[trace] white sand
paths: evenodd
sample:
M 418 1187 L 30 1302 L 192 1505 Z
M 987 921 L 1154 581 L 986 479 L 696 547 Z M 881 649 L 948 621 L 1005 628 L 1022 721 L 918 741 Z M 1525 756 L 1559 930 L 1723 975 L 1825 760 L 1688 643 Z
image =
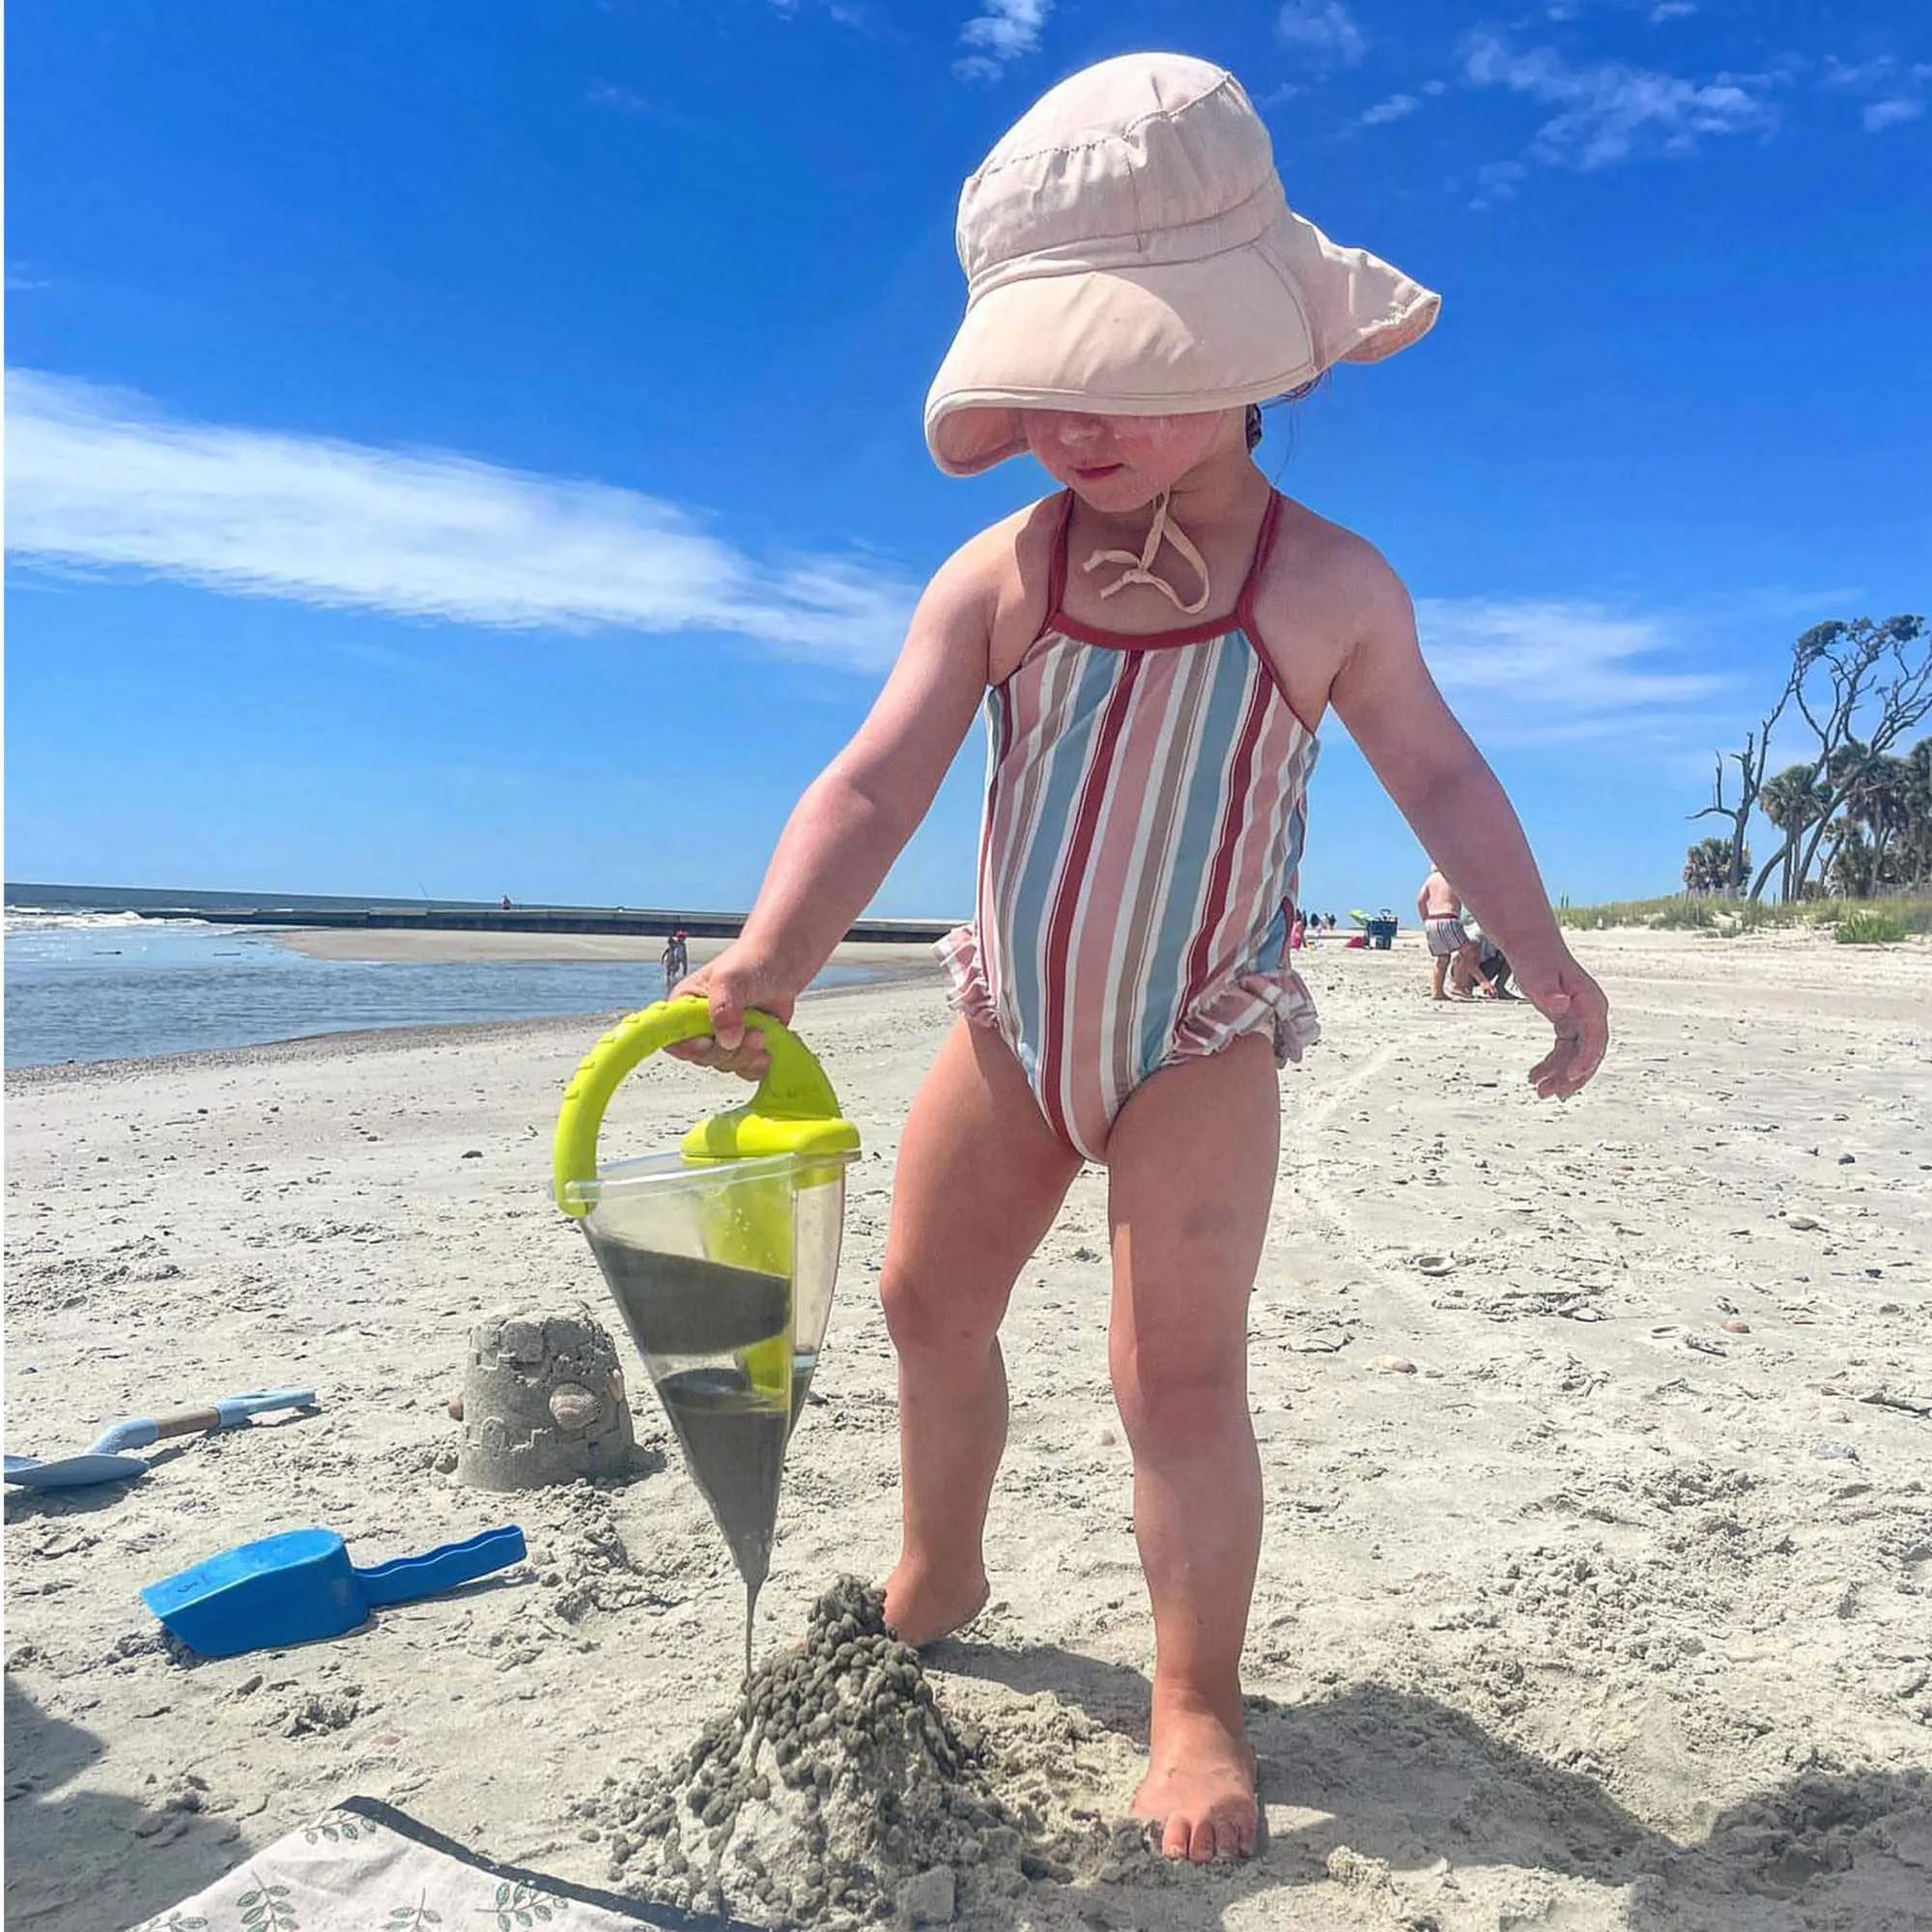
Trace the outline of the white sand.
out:
M 1248 1658 L 1270 1843 L 1237 1871 L 1032 1882 L 1003 1923 L 1209 1927 L 1901 1929 L 1932 1918 L 1932 950 L 1615 933 L 1581 938 L 1615 1005 L 1619 1040 L 1596 1086 L 1566 1109 L 1534 1103 L 1520 1080 L 1548 1034 L 1526 1007 L 1428 1006 L 1419 952 L 1313 952 L 1327 1041 L 1285 1086 L 1283 1181 L 1253 1313 L 1254 1403 L 1269 1505 Z M 734 1687 L 743 1605 L 722 1544 L 676 1460 L 626 1487 L 491 1498 L 442 1474 L 467 1328 L 485 1313 L 608 1307 L 588 1255 L 545 1197 L 554 1106 L 595 1025 L 544 1021 L 10 1076 L 7 1111 L 7 1446 L 44 1455 L 83 1446 L 108 1419 L 266 1384 L 313 1383 L 318 1414 L 183 1446 L 137 1488 L 6 1498 L 7 1923 L 59 1932 L 111 1932 L 186 1894 L 334 1798 L 385 1798 L 497 1857 L 601 1883 L 608 1855 L 579 1823 L 607 1775 L 673 1756 Z M 989 1539 L 995 1605 L 934 1662 L 939 1691 L 1020 1764 L 1052 1817 L 1112 1816 L 1131 1794 L 1145 1724 L 1150 1632 L 1128 1521 L 1128 1467 L 1105 1380 L 1103 1180 L 1088 1175 L 1021 1288 L 1008 1332 L 1015 1417 Z M 839 1570 L 883 1574 L 897 1531 L 892 1358 L 872 1298 L 897 1126 L 947 1017 L 938 988 L 921 980 L 812 999 L 801 1018 L 865 1136 L 821 1392 L 796 1437 L 760 1644 L 779 1642 Z M 162 1648 L 136 1587 L 238 1540 L 315 1521 L 342 1530 L 365 1564 L 510 1520 L 526 1525 L 533 1565 L 468 1597 L 396 1608 L 343 1641 L 183 1668 Z M 715 1079 L 659 1060 L 619 1092 L 606 1151 L 654 1149 L 720 1097 Z M 669 1437 L 638 1371 L 639 1436 L 663 1451 Z

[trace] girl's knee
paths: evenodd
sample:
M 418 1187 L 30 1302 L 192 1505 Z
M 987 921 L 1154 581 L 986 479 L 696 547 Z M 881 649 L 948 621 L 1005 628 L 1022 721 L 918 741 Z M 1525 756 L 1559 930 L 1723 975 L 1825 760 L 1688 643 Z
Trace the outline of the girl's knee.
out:
M 1137 1447 L 1153 1440 L 1166 1444 L 1211 1438 L 1224 1433 L 1234 1418 L 1246 1418 L 1245 1341 L 1199 1334 L 1119 1341 L 1109 1350 L 1116 1399 L 1130 1442 Z
M 966 1359 L 983 1353 L 997 1337 L 1006 1298 L 976 1297 L 960 1291 L 959 1285 L 933 1272 L 897 1265 L 889 1260 L 881 1273 L 879 1296 L 889 1336 L 899 1354 L 954 1354 Z

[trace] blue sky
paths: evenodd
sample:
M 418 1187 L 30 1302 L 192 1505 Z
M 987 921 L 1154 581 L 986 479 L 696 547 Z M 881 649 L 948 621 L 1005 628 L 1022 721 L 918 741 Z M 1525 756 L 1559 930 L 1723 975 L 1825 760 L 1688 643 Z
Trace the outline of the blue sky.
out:
M 527 0 L 395 7 L 15 0 L 9 14 L 7 873 L 12 879 L 722 906 L 747 903 L 789 804 L 865 712 L 922 579 L 969 532 L 1046 487 L 1025 464 L 952 482 L 924 455 L 919 410 L 963 299 L 951 231 L 958 182 L 1038 91 L 1097 57 L 1171 45 L 1230 65 L 1264 111 L 1292 203 L 1443 293 L 1442 321 L 1421 346 L 1270 418 L 1282 486 L 1380 544 L 1412 587 L 1436 673 L 1517 799 L 1553 891 L 1580 898 L 1669 890 L 1717 749 L 1753 719 L 1796 634 L 1823 617 L 1926 608 L 1932 402 L 1920 318 L 1932 309 L 1932 25 L 1895 1 L 1577 0 L 1492 9 L 1420 0 Z M 1305 894 L 1318 906 L 1406 902 L 1420 851 L 1337 728 L 1317 778 Z M 878 902 L 886 912 L 954 911 L 969 901 L 980 753 L 977 734 Z

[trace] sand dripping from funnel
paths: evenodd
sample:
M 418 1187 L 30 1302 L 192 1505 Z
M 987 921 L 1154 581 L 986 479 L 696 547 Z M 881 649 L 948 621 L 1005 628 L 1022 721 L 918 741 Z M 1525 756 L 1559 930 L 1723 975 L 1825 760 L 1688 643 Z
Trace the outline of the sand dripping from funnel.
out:
M 1021 1892 L 1037 1859 L 1026 1830 L 1037 1821 L 1010 1812 L 989 1789 L 975 1730 L 951 1725 L 936 1706 L 918 1655 L 886 1633 L 879 1592 L 844 1577 L 814 1605 L 804 1644 L 771 1658 L 753 1674 L 735 1709 L 711 1722 L 680 1761 L 585 1805 L 604 1827 L 613 1855 L 613 1877 L 638 1883 L 678 1906 L 727 1911 L 753 1921 L 841 1928 L 896 1917 L 904 1923 L 943 1923 Z

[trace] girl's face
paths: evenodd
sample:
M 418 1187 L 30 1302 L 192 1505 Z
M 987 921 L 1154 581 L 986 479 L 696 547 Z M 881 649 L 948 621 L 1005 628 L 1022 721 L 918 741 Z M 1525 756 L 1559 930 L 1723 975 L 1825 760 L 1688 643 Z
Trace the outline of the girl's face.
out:
M 1229 443 L 1237 450 L 1241 447 L 1242 411 L 1156 415 L 1109 415 L 1028 409 L 1018 412 L 1029 450 L 1056 481 L 1072 490 L 1097 510 L 1125 513 L 1143 507 Z

